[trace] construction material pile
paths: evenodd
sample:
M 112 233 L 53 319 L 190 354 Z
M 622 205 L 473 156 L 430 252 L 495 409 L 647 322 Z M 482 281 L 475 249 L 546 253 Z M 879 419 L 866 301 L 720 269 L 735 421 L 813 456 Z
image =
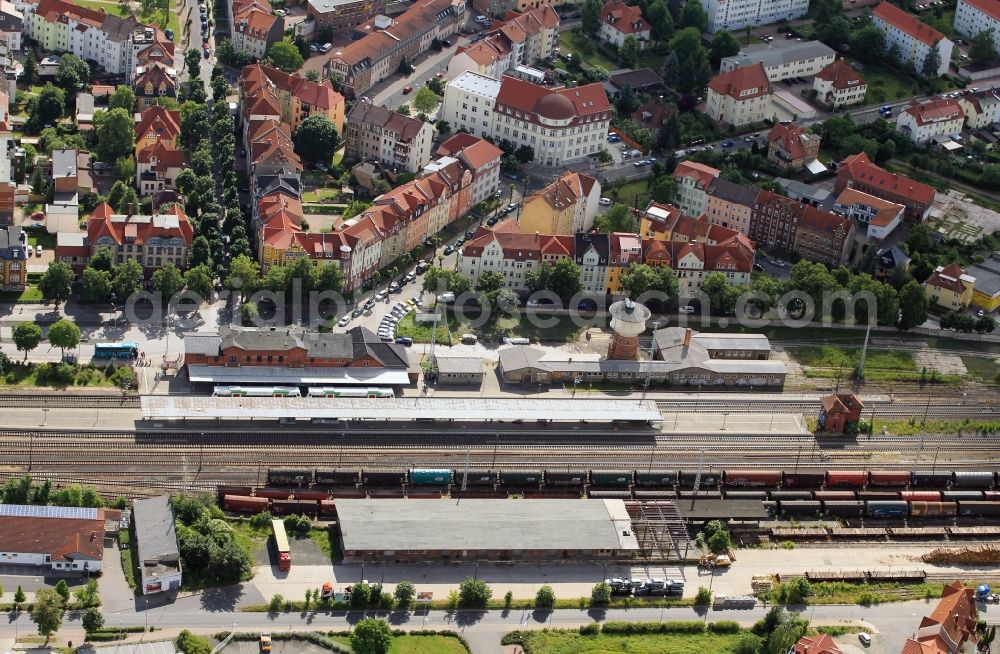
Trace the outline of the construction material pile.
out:
M 1000 564 L 1000 547 L 985 545 L 980 547 L 952 548 L 938 548 L 922 556 L 922 562 L 936 564 L 956 564 L 979 565 L 987 564 L 996 565 Z

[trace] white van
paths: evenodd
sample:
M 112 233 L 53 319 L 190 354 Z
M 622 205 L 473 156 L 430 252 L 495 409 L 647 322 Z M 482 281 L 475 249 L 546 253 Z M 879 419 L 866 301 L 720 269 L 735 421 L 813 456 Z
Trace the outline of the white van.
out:
M 325 53 L 331 50 L 333 46 L 332 43 L 324 43 L 320 48 L 320 53 Z
M 455 294 L 451 292 L 447 292 L 437 296 L 437 302 L 445 304 L 454 303 L 456 299 Z
M 476 344 L 478 341 L 477 337 L 473 334 L 466 333 L 461 335 L 460 339 L 462 343 L 467 344 Z
M 514 337 L 512 338 L 506 338 L 505 341 L 507 344 L 514 345 L 526 345 L 530 344 L 530 339 L 523 337 Z

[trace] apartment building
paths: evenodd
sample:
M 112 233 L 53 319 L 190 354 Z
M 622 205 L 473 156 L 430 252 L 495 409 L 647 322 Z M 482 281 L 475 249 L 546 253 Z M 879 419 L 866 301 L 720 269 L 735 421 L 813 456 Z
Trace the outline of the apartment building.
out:
M 768 148 L 767 161 L 781 168 L 802 169 L 810 162 L 816 160 L 819 154 L 821 139 L 819 135 L 792 123 L 776 123 L 768 135 Z
M 838 170 L 834 192 L 838 194 L 845 188 L 854 188 L 879 198 L 885 199 L 906 206 L 905 218 L 910 221 L 920 222 L 927 218 L 934 202 L 936 191 L 931 187 L 902 176 L 886 171 L 872 162 L 865 153 L 860 153 L 846 157 Z
M 333 123 L 339 135 L 344 133 L 345 98 L 331 87 L 329 82 L 318 83 L 309 81 L 297 74 L 289 74 L 272 67 L 257 63 L 241 70 L 240 81 L 241 95 L 254 103 L 244 101 L 244 106 L 253 106 L 256 111 L 270 111 L 264 115 L 276 115 L 284 122 L 288 123 L 293 133 L 300 123 L 311 115 L 323 114 Z
M 606 286 L 610 252 L 610 238 L 608 234 L 594 233 L 576 233 L 574 237 L 574 256 L 576 264 L 580 267 L 580 275 L 582 291 L 593 294 L 604 295 L 610 293 L 610 288 Z
M 142 25 L 133 17 L 123 18 L 100 10 L 96 10 L 74 4 L 65 0 L 40 0 L 36 3 L 23 3 L 24 36 L 35 40 L 43 50 L 51 52 L 67 52 L 96 63 L 109 73 L 121 75 L 128 73 L 128 62 L 132 48 L 132 34 Z
M 22 12 L 18 10 L 16 6 L 7 0 L 0 0 L 0 42 L 6 42 L 8 48 L 14 51 L 21 50 L 21 44 L 22 34 L 24 30 L 24 17 Z
M 272 6 L 264 0 L 231 0 L 231 9 L 232 43 L 234 50 L 244 53 L 256 59 L 262 59 L 270 46 L 283 39 L 285 30 L 284 18 L 273 14 Z
M 296 179 L 303 169 L 300 158 L 294 151 L 291 131 L 287 124 L 269 118 L 249 121 L 244 133 L 244 141 L 246 153 L 246 171 L 251 181 L 251 187 L 255 192 L 258 186 L 258 179 L 275 176 L 290 175 Z
M 734 183 L 722 177 L 716 177 L 711 181 L 707 190 L 707 200 L 704 215 L 711 224 L 730 229 L 745 235 L 749 235 L 752 210 L 757 198 L 759 189 Z
M 462 246 L 457 265 L 459 272 L 470 280 L 474 288 L 483 273 L 493 271 L 503 275 L 506 288 L 516 291 L 527 290 L 526 278 L 528 273 L 561 258 L 573 256 L 573 236 L 528 234 L 511 231 L 497 231 L 483 230 Z
M 800 217 L 805 205 L 799 201 L 793 200 L 769 191 L 760 190 L 752 211 L 749 236 L 760 246 L 772 247 L 791 252 L 795 247 L 796 225 Z
M 435 38 L 444 38 L 456 31 L 466 20 L 466 4 L 460 0 L 418 0 L 402 14 L 394 18 L 378 15 L 362 23 L 354 32 L 363 36 L 340 48 L 334 50 L 324 68 L 324 77 L 339 76 L 343 83 L 343 88 L 348 95 L 360 96 L 373 86 L 397 72 L 402 61 L 410 62 L 428 49 Z
M 326 28 L 338 29 L 359 26 L 373 17 L 384 13 L 386 9 L 386 0 L 307 0 L 307 18 L 314 21 L 316 30 L 322 30 Z
M 715 121 L 723 124 L 739 127 L 764 121 L 770 92 L 770 85 L 767 74 L 762 64 L 758 63 L 749 66 L 738 68 L 718 74 L 709 81 L 705 113 Z
M 894 52 L 901 63 L 911 63 L 919 76 L 924 74 L 924 62 L 933 47 L 937 49 L 940 63 L 930 77 L 936 77 L 946 74 L 951 61 L 953 42 L 940 32 L 893 4 L 882 1 L 872 13 L 873 24 L 884 33 L 887 53 Z
M 172 189 L 177 176 L 186 166 L 186 158 L 183 152 L 172 148 L 157 140 L 153 145 L 146 146 L 136 154 L 136 176 L 135 185 L 139 192 L 140 197 L 148 197 L 167 189 Z
M 994 0 L 958 0 L 956 7 L 953 24 L 955 33 L 970 40 L 980 33 L 992 29 L 994 44 L 1000 54 L 1000 5 Z
M 600 25 L 598 36 L 603 40 L 619 48 L 622 46 L 627 36 L 632 35 L 639 41 L 640 48 L 650 41 L 651 27 L 649 23 L 643 16 L 640 7 L 627 5 L 617 0 L 607 0 L 600 11 Z
M 405 116 L 365 100 L 356 101 L 348 117 L 344 140 L 345 144 L 345 158 L 351 161 L 378 161 L 383 165 L 396 170 L 416 173 L 429 163 L 434 134 L 433 126 L 418 119 Z
M 752 27 L 805 17 L 809 7 L 809 0 L 707 0 L 704 5 L 708 18 L 708 30 L 713 33 L 720 30 L 739 31 L 747 27 Z
M 726 242 L 740 234 L 738 231 L 712 223 L 705 214 L 697 218 L 685 215 L 679 209 L 668 204 L 651 202 L 640 217 L 640 234 L 644 239 L 674 243 L 697 243 L 714 245 Z
M 732 71 L 738 68 L 760 64 L 764 66 L 769 81 L 774 82 L 797 77 L 812 77 L 836 60 L 835 51 L 820 41 L 803 41 L 778 39 L 770 42 L 743 47 L 738 54 L 723 58 L 720 63 L 720 72 Z
M 845 188 L 837 197 L 833 209 L 837 212 L 856 220 L 866 229 L 868 239 L 881 242 L 901 224 L 904 217 L 905 209 L 903 205 L 891 202 L 868 194 L 853 188 Z
M 755 253 L 754 244 L 741 234 L 737 234 L 723 243 L 712 245 L 694 242 L 670 244 L 670 256 L 679 284 L 679 292 L 682 297 L 690 297 L 702 289 L 706 277 L 713 272 L 720 272 L 733 286 L 749 286 Z
M 517 218 L 518 228 L 522 233 L 534 233 L 564 235 L 570 235 L 591 230 L 598 211 L 601 191 L 600 182 L 595 178 L 585 174 L 567 171 L 560 178 L 526 198 Z
M 689 215 L 698 216 L 705 212 L 708 200 L 708 189 L 713 180 L 719 177 L 721 171 L 706 165 L 693 161 L 686 160 L 678 164 L 673 174 L 678 183 L 680 196 L 679 201 L 681 209 Z
M 27 264 L 26 245 L 22 236 L 23 232 L 19 228 L 11 227 L 1 227 L 0 232 L 0 288 L 4 291 L 23 291 L 26 286 Z
M 138 86 L 136 79 L 151 67 L 158 65 L 164 66 L 173 77 L 176 85 L 175 56 L 175 44 L 167 38 L 163 32 L 154 27 L 140 26 L 133 31 L 130 50 L 128 52 L 125 69 L 126 81 L 134 87 Z M 141 89 L 136 88 L 137 95 Z
M 863 102 L 867 91 L 867 81 L 860 73 L 841 59 L 837 59 L 817 73 L 813 80 L 813 88 L 817 93 L 817 99 L 831 109 L 835 109 Z
M 965 127 L 969 129 L 982 129 L 988 127 L 994 123 L 1000 121 L 1000 98 L 995 90 L 984 90 L 960 96 L 957 100 L 965 115 Z
M 142 111 L 160 102 L 164 98 L 175 98 L 177 94 L 177 70 L 163 63 L 157 62 L 138 66 L 135 71 L 133 81 L 138 110 Z
M 503 151 L 488 141 L 476 137 L 470 134 L 455 134 L 440 145 L 435 154 L 440 157 L 448 156 L 456 158 L 471 172 L 473 179 L 472 204 L 476 205 L 487 199 L 500 190 L 499 180 Z
M 523 13 L 533 9 L 537 9 L 543 7 L 557 7 L 564 4 L 572 4 L 570 0 L 473 0 L 472 5 L 473 9 L 478 13 L 487 16 L 503 16 L 510 12 L 518 12 Z
M 965 118 L 965 114 L 958 100 L 950 98 L 936 98 L 921 103 L 914 100 L 902 111 L 897 116 L 897 129 L 915 143 L 920 144 L 933 140 L 937 137 L 947 138 L 962 131 Z
M 543 59 L 552 57 L 558 44 L 559 16 L 548 4 L 522 14 L 509 14 L 499 26 L 492 29 L 480 40 L 465 46 L 459 46 L 448 64 L 447 79 L 453 80 L 465 72 L 470 71 L 498 80 L 506 72 L 514 70 L 517 66 L 531 66 Z
M 464 130 L 471 134 L 485 138 L 493 138 L 493 111 L 500 91 L 501 83 L 499 79 L 472 71 L 466 71 L 447 84 L 441 108 L 441 118 L 448 122 L 453 131 Z
M 946 266 L 938 266 L 935 270 L 924 282 L 925 294 L 931 304 L 946 310 L 955 311 L 962 311 L 968 308 L 973 298 L 976 279 L 964 271 L 956 261 Z
M 851 218 L 822 210 L 812 205 L 803 205 L 798 213 L 793 251 L 799 256 L 807 260 L 825 264 L 831 268 L 847 263 L 853 245 L 854 224 Z
M 170 110 L 161 105 L 153 105 L 141 111 L 135 130 L 136 140 L 136 154 L 143 149 L 157 142 L 162 142 L 166 145 L 176 150 L 179 146 L 177 140 L 180 133 L 180 123 L 181 119 L 179 110 Z

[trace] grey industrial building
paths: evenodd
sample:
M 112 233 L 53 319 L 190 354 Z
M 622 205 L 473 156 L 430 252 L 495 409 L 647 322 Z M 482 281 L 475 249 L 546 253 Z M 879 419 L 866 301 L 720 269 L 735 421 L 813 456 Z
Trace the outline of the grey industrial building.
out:
M 635 558 L 640 548 L 623 500 L 534 499 L 526 500 L 497 499 L 427 500 L 411 499 L 337 499 L 337 513 L 345 562 L 544 561 L 619 560 Z
M 442 356 L 436 356 L 435 360 L 437 369 L 437 384 L 442 385 L 464 385 L 478 387 L 482 385 L 485 373 L 482 361 L 476 357 Z
M 759 63 L 763 65 L 771 82 L 798 77 L 813 77 L 836 59 L 836 55 L 833 49 L 819 41 L 796 41 L 780 39 L 768 43 L 751 45 L 743 48 L 738 54 L 722 58 L 720 62 L 720 72 L 725 72 L 748 66 L 752 66 Z
M 133 519 L 138 555 L 138 564 L 140 575 L 140 588 L 143 595 L 180 590 L 182 575 L 179 550 L 175 527 L 175 520 L 169 496 L 164 495 L 147 499 L 136 500 L 133 505 Z

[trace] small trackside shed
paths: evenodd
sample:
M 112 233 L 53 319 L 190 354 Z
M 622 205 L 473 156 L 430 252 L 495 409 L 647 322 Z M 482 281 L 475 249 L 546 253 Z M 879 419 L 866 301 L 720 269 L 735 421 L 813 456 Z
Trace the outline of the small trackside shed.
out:
M 175 527 L 175 520 L 169 496 L 165 495 L 136 501 L 133 506 L 133 518 L 138 554 L 138 566 L 141 574 L 140 587 L 143 595 L 179 590 L 181 585 L 181 568 L 179 550 Z
M 399 499 L 337 499 L 337 510 L 345 561 L 393 562 L 627 560 L 637 555 L 639 546 L 623 500 L 536 499 L 526 500 L 491 499 L 433 500 Z
M 483 362 L 477 357 L 436 356 L 436 363 L 438 376 L 437 380 L 440 385 L 466 385 L 478 388 L 482 385 L 485 374 Z

